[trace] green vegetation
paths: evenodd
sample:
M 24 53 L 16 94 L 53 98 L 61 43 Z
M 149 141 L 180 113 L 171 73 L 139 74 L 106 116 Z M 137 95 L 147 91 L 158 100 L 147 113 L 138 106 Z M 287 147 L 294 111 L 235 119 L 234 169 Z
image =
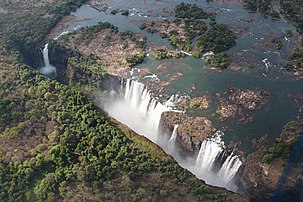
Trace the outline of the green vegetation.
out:
M 208 30 L 208 31 L 197 40 L 197 46 L 201 52 L 213 51 L 214 53 L 221 52 L 227 50 L 236 45 L 236 37 L 235 35 L 226 25 L 222 24 L 217 24 L 213 26 Z
M 286 37 L 292 37 L 293 35 L 292 31 L 290 30 L 286 30 L 285 33 Z
M 281 37 L 273 39 L 272 38 L 271 42 L 276 44 L 276 46 L 277 50 L 281 50 L 283 48 L 283 44 L 282 39 Z
M 62 41 L 66 42 L 69 38 L 80 33 L 80 37 L 78 37 L 76 41 L 76 45 L 80 45 L 80 44 L 84 43 L 88 44 L 89 43 L 95 38 L 97 34 L 101 33 L 107 30 L 111 31 L 113 35 L 118 34 L 121 38 L 123 40 L 130 40 L 135 43 L 138 48 L 145 49 L 147 40 L 146 37 L 138 37 L 138 35 L 130 31 L 120 32 L 118 31 L 118 27 L 115 26 L 108 22 L 100 22 L 96 25 L 87 27 L 84 27 L 80 29 L 73 33 L 71 33 L 61 37 Z M 105 45 L 114 38 L 114 37 L 109 35 L 104 38 L 104 45 Z
M 194 109 L 200 107 L 201 104 L 200 101 L 196 100 L 191 100 L 190 102 L 190 106 L 189 104 L 190 108 Z
M 184 40 L 180 38 L 178 32 L 176 31 L 172 31 L 170 32 L 169 33 L 169 40 L 171 41 L 172 45 L 173 45 L 182 50 L 186 51 L 190 51 L 192 50 L 191 41 L 192 40 L 186 39 Z
M 143 38 L 138 37 L 134 32 L 130 31 L 126 31 L 124 32 L 119 32 L 120 37 L 124 40 L 129 39 L 134 42 L 135 42 L 135 43 L 137 47 L 142 49 L 146 49 L 147 45 L 147 38 L 145 37 L 141 37 Z
M 140 27 L 141 29 L 145 29 L 147 32 L 152 33 L 159 33 L 162 38 L 168 38 L 171 42 L 171 44 L 182 50 L 186 51 L 190 51 L 193 49 L 192 44 L 192 39 L 195 37 L 205 33 L 207 30 L 207 26 L 205 22 L 198 20 L 190 19 L 192 20 L 176 19 L 172 21 L 166 20 L 161 20 L 143 23 Z
M 85 0 L 64 0 L 62 1 L 56 1 L 52 4 L 39 3 L 42 5 L 40 6 L 35 6 L 31 4 L 26 1 L 15 3 L 9 6 L 9 4 L 1 3 L 2 8 L 9 10 L 5 13 L 1 13 L 0 18 L 0 29 L 2 45 L 4 45 L 7 50 L 13 51 L 17 51 L 19 55 L 19 59 L 28 60 L 30 54 L 38 45 L 43 39 L 50 29 L 54 27 L 64 15 L 66 15 L 73 11 L 85 2 Z
M 102 81 L 103 77 L 107 74 L 106 70 L 108 65 L 104 63 L 99 60 L 97 60 L 90 56 L 76 56 L 72 57 L 68 58 L 67 74 L 66 76 L 68 80 L 66 83 L 68 83 L 68 85 L 73 86 L 78 88 L 84 93 L 87 95 L 93 95 L 103 89 Z
M 111 11 L 111 14 L 114 15 L 118 13 L 120 11 L 117 9 L 115 9 Z
M 98 61 L 92 57 L 85 56 L 81 56 L 79 57 L 70 57 L 69 60 L 69 64 L 74 66 L 81 67 L 84 71 L 88 71 L 93 73 L 94 74 L 99 76 L 103 76 L 106 72 L 106 64 L 104 64 L 99 61 Z
M 128 16 L 129 15 L 129 11 L 127 10 L 126 10 L 122 12 L 121 15 Z
M 115 26 L 107 22 L 99 22 L 98 24 L 93 26 L 80 28 L 80 29 L 73 33 L 70 33 L 61 37 L 61 41 L 62 40 L 65 42 L 67 42 L 70 36 L 74 35 L 78 33 L 81 33 L 80 37 L 79 37 L 73 42 L 75 43 L 74 45 L 78 46 L 83 43 L 85 44 L 89 44 L 95 37 L 97 34 L 103 31 L 109 30 L 114 34 L 118 33 L 118 27 Z M 112 38 L 110 37 L 109 37 L 105 39 L 105 43 L 109 41 Z
M 211 65 L 211 66 L 223 69 L 223 68 L 227 68 L 231 61 L 228 55 L 226 54 L 220 54 L 218 55 L 213 55 L 209 58 L 206 61 L 206 63 Z
M 291 0 L 293 1 L 285 0 L 281 0 L 277 1 L 271 0 L 243 0 L 244 8 L 250 11 L 254 12 L 258 12 L 266 16 L 270 16 L 273 18 L 280 18 L 280 14 L 272 8 L 278 7 L 280 13 L 290 22 L 295 25 L 299 33 L 302 35 L 303 31 L 303 13 L 301 8 L 303 7 L 303 0 Z M 294 51 L 293 55 L 290 56 L 286 65 L 287 70 L 295 72 L 299 75 L 303 75 L 303 67 L 302 62 L 303 58 L 302 49 L 302 44 Z M 283 45 L 281 41 L 276 41 L 277 45 L 277 49 L 280 50 Z M 286 35 L 288 38 L 292 36 L 291 30 L 287 30 Z
M 275 10 L 274 9 L 272 5 L 272 0 L 245 0 L 243 1 L 244 5 L 244 8 L 249 11 L 252 12 L 258 12 L 262 14 L 262 15 L 269 16 L 275 19 L 280 19 L 280 14 Z
M 203 55 L 198 51 L 194 51 L 196 52 L 192 52 L 192 56 L 196 58 L 199 58 Z
M 136 65 L 137 64 L 142 63 L 145 57 L 146 53 L 140 53 L 136 54 L 127 54 L 126 57 L 126 61 L 132 66 Z
M 303 0 L 296 0 L 290 1 L 284 0 L 280 0 L 280 6 L 281 12 L 285 17 L 286 19 L 295 25 L 298 31 L 301 35 L 302 38 L 303 30 L 303 13 L 301 8 L 303 7 Z M 289 58 L 286 67 L 287 70 L 295 72 L 299 75 L 303 75 L 303 44 L 301 40 L 301 45 L 294 52 Z M 293 35 L 289 32 L 285 33 L 288 34 Z
M 208 29 L 206 23 L 202 21 L 196 20 L 185 20 L 185 30 L 186 34 L 189 39 L 192 39 L 197 36 L 204 34 L 207 30 Z
M 222 24 L 216 24 L 215 20 L 215 16 L 207 13 L 200 8 L 195 5 L 181 3 L 175 7 L 175 16 L 178 18 L 186 18 L 186 20 L 182 19 L 176 19 L 172 21 L 166 20 L 153 21 L 149 23 L 144 23 L 139 27 L 142 29 L 146 29 L 148 32 L 153 33 L 158 32 L 162 38 L 168 38 L 171 42 L 171 44 L 184 51 L 188 51 L 188 52 L 193 50 L 192 43 L 192 39 L 195 37 L 200 36 L 197 41 L 196 45 L 198 49 L 194 55 L 195 57 L 199 57 L 201 53 L 208 52 L 206 51 L 221 52 L 227 50 L 236 45 L 236 36 L 226 25 Z M 159 51 L 155 54 L 157 58 L 166 58 L 166 51 L 161 49 L 161 51 Z M 210 17 L 212 25 L 209 31 L 207 24 L 199 19 L 206 19 Z
M 174 10 L 175 10 L 175 17 L 179 18 L 196 19 L 206 19 L 209 17 L 214 15 L 215 14 L 210 14 L 204 11 L 203 10 L 203 9 L 198 7 L 197 5 L 187 4 L 183 2 L 176 6 Z
M 262 163 L 270 164 L 272 161 L 278 158 L 288 159 L 291 152 L 294 148 L 298 139 L 299 139 L 302 134 L 302 122 L 301 124 L 294 121 L 293 122 L 289 122 L 284 128 L 279 138 L 276 139 L 276 143 L 271 147 L 270 147 L 268 151 L 262 158 Z
M 161 48 L 156 48 L 153 53 L 153 56 L 154 54 L 155 58 L 161 60 L 159 59 L 173 58 L 177 58 L 184 57 L 185 55 L 185 54 L 179 51 L 171 51 L 169 50 L 165 47 L 159 47 Z
M 295 72 L 297 72 L 298 75 L 303 75 L 303 48 L 299 48 L 295 49 L 293 54 L 289 57 L 288 61 L 285 66 L 287 70 Z
M 86 67 L 81 68 L 81 64 L 75 66 L 77 69 L 70 68 L 69 77 L 75 85 L 76 80 L 81 79 L 80 85 L 76 85 L 77 87 L 85 85 L 87 86 L 85 92 L 90 92 L 96 87 L 100 86 L 100 81 L 90 81 L 87 77 L 91 78 L 90 73 L 85 72 L 87 67 L 92 68 L 97 70 L 99 68 L 110 73 L 117 75 L 117 69 L 123 69 L 126 71 L 132 66 L 141 63 L 144 59 L 146 54 L 145 50 L 147 46 L 147 38 L 141 34 L 129 31 L 119 32 L 118 28 L 107 22 L 93 26 L 80 29 L 72 33 L 62 36 L 57 42 L 59 45 L 59 53 L 62 48 L 66 50 L 66 52 L 71 52 L 71 56 L 78 56 L 80 55 L 85 56 L 91 59 L 94 58 L 97 63 L 93 65 L 91 63 Z M 90 88 L 89 82 L 96 83 L 95 87 Z M 96 77 L 96 71 L 90 69 L 91 73 Z M 53 53 L 52 48 L 49 53 Z M 105 72 L 97 72 L 99 73 L 103 74 Z M 82 73 L 87 76 L 81 76 Z M 84 90 L 82 86 L 80 90 Z
M 297 28 L 297 29 L 302 35 L 303 31 L 303 16 L 302 9 L 301 9 L 303 6 L 303 0 L 294 0 L 290 1 L 286 0 L 280 0 L 280 8 L 281 12 L 285 17 L 288 21 L 292 22 Z
M 48 79 L 26 66 L 2 64 L 0 86 L 0 106 L 7 106 L 1 115 L 6 117 L 12 115 L 11 119 L 1 118 L 1 125 L 0 138 L 2 143 L 6 143 L 4 136 L 9 135 L 10 147 L 0 147 L 2 155 L 0 162 L 0 201 L 67 201 L 72 200 L 81 201 L 89 199 L 95 201 L 127 199 L 131 201 L 140 200 L 162 200 L 166 198 L 190 200 L 194 197 L 199 200 L 207 200 L 224 201 L 225 196 L 224 192 L 220 193 L 218 189 L 209 187 L 199 180 L 168 157 L 162 158 L 138 149 L 143 145 L 135 138 L 130 139 L 123 132 L 118 129 L 100 113 L 98 108 L 77 89 L 63 85 Z M 9 110 L 13 107 L 22 113 L 13 114 Z M 88 59 L 74 59 L 85 65 Z M 40 126 L 42 130 L 29 130 Z M 22 145 L 28 145 L 26 150 L 22 150 Z M 8 72 L 14 72 L 9 77 Z M 24 119 L 29 121 L 24 123 Z M 180 192 L 185 194 L 180 196 Z M 231 200 L 228 195 L 227 200 Z

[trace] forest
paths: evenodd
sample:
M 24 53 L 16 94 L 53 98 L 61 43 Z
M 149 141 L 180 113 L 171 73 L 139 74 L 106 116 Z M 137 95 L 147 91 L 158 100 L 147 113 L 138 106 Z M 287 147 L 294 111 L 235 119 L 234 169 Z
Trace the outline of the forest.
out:
M 209 200 L 219 201 L 242 200 L 238 195 L 230 193 L 218 188 L 210 187 L 177 164 L 172 158 L 168 156 L 159 148 L 144 138 L 137 135 L 112 120 L 78 89 L 74 87 L 61 84 L 42 75 L 34 69 L 23 63 L 30 61 L 28 50 L 38 45 L 47 33 L 63 15 L 66 15 L 84 2 L 71 0 L 67 1 L 54 1 L 42 3 L 40 7 L 34 7 L 31 2 L 25 1 L 23 6 L 37 10 L 37 14 L 24 8 L 21 13 L 14 5 L 1 5 L 11 12 L 1 15 L 1 43 L 0 70 L 0 107 L 1 111 L 0 124 L 0 201 L 96 201 L 117 200 L 136 201 L 169 200 L 200 201 Z M 70 63 L 79 64 L 89 71 L 102 70 L 103 64 L 88 57 L 75 57 L 70 59 Z M 18 27 L 19 32 L 13 32 L 13 27 Z M 137 59 L 130 59 L 130 62 L 137 62 Z
M 236 45 L 236 37 L 235 35 L 226 25 L 222 24 L 217 24 L 213 26 L 206 32 L 206 33 L 199 38 L 197 40 L 197 45 L 201 52 L 204 52 L 211 51 L 215 53 L 221 52 L 227 50 Z
M 75 68 L 67 72 L 70 82 L 63 84 L 45 77 L 32 67 L 35 62 L 34 51 L 44 43 L 46 34 L 65 16 L 83 4 L 86 0 L 51 0 L 43 1 L 33 0 L 31 1 L 12 1 L 8 4 L 3 1 L 0 4 L 7 12 L 1 13 L 0 18 L 0 164 L 0 201 L 105 201 L 109 200 L 124 201 L 246 201 L 242 197 L 226 190 L 207 185 L 177 163 L 160 148 L 145 138 L 136 134 L 125 126 L 114 120 L 94 104 L 81 87 L 88 84 L 91 80 L 75 78 Z M 175 8 L 177 20 L 173 23 L 183 23 L 187 40 L 182 40 L 176 30 L 161 34 L 169 39 L 177 48 L 187 51 L 193 50 L 192 39 L 199 36 L 197 40 L 198 51 L 193 53 L 199 57 L 207 51 L 222 52 L 236 45 L 236 37 L 227 26 L 215 23 L 215 16 L 194 5 L 182 3 Z M 96 34 L 107 29 L 123 40 L 133 42 L 137 48 L 144 50 L 147 46 L 146 38 L 141 38 L 131 32 L 119 32 L 116 27 L 108 23 L 99 23 L 98 25 L 81 29 L 76 33 L 81 33 L 78 43 L 90 43 Z M 71 68 L 79 67 L 91 75 L 96 75 L 98 79 L 107 75 L 108 64 L 90 55 L 75 55 L 67 60 Z M 285 144 L 279 138 L 263 157 L 263 163 L 269 163 L 280 157 L 286 158 L 299 138 L 298 134 L 289 144 Z M 299 14 L 298 9 L 281 0 L 284 14 L 301 30 L 301 22 L 293 16 Z M 208 63 L 215 67 L 225 68 L 231 61 L 226 54 L 219 54 L 210 58 Z M 159 59 L 181 57 L 185 55 L 180 52 L 170 53 L 166 48 L 155 49 L 154 56 Z M 300 48 L 290 58 L 287 68 L 291 70 L 295 66 L 302 69 L 302 53 Z M 146 52 L 124 55 L 128 66 L 133 66 L 142 62 Z M 60 48 L 66 52 L 67 47 L 59 47 L 56 42 L 50 40 L 50 47 Z M 93 87 L 102 91 L 102 79 Z M 67 41 L 77 35 L 70 34 L 61 39 Z M 200 19 L 211 19 L 208 24 Z M 142 26 L 152 32 L 157 30 Z M 125 10 L 122 15 L 128 15 Z
M 193 176 L 186 170 L 177 165 L 173 160 L 167 157 L 158 157 L 135 146 L 143 140 L 132 140 L 110 122 L 95 105 L 78 90 L 72 87 L 68 87 L 44 77 L 27 66 L 12 66 L 2 63 L 0 86 L 1 88 L 0 101 L 1 109 L 4 109 L 0 121 L 0 139 L 2 143 L 9 143 L 10 147 L 1 147 L 0 177 L 0 201 L 33 201 L 46 201 L 71 200 L 78 191 L 95 190 L 95 194 L 89 197 L 93 200 L 105 200 L 109 197 L 127 197 L 131 200 L 147 200 L 152 198 L 181 197 L 195 196 L 200 200 L 209 199 L 223 201 L 225 197 L 224 193 L 220 194 Z M 149 179 L 149 174 L 161 179 L 161 183 L 157 182 L 151 190 L 139 182 L 143 179 Z M 175 196 L 169 196 L 171 192 L 171 187 L 165 187 L 164 183 L 173 183 L 176 190 L 181 188 L 184 193 L 176 191 Z M 114 194 L 118 189 L 127 190 L 119 196 Z M 90 193 L 84 193 L 75 200 L 82 200 Z M 14 72 L 13 77 L 8 77 L 8 72 Z M 13 114 L 9 113 L 13 107 L 15 109 Z M 114 185 L 120 181 L 119 188 Z M 105 188 L 108 195 L 102 193 Z M 153 179 L 146 184 L 154 183 Z M 86 187 L 84 190 L 80 187 Z

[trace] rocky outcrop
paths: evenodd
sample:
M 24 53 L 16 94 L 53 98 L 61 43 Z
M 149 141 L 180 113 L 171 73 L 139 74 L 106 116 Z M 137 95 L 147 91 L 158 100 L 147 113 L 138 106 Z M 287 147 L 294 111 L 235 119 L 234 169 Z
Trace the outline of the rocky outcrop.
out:
M 131 67 L 132 66 L 141 62 L 142 62 L 145 56 L 146 46 L 146 38 L 142 34 L 134 33 L 130 31 L 123 32 L 119 32 L 118 28 L 106 22 L 104 23 L 100 22 L 96 25 L 92 26 L 88 28 L 82 28 L 68 35 L 65 35 L 58 39 L 58 43 L 66 48 L 74 51 L 79 53 L 84 56 L 93 57 L 103 63 L 106 70 L 109 73 L 116 76 L 126 77 Z
M 56 79 L 60 81 L 62 83 L 67 84 L 67 82 L 66 78 L 67 74 L 68 58 L 76 56 L 80 56 L 80 54 L 75 51 L 68 49 L 66 49 L 58 44 L 56 41 L 51 41 L 53 42 L 49 43 L 49 53 L 50 63 L 57 68 L 57 77 Z
M 211 103 L 211 99 L 210 96 L 206 95 L 202 95 L 204 96 L 192 98 L 190 101 L 189 107 L 192 108 L 197 108 L 205 110 L 210 108 Z
M 184 152 L 194 153 L 198 152 L 202 143 L 204 139 L 214 134 L 216 129 L 213 127 L 212 122 L 205 117 L 191 117 L 187 115 L 182 113 L 172 112 L 163 112 L 161 119 L 161 124 L 162 130 L 166 130 L 166 134 L 171 134 L 175 124 L 179 125 L 177 132 L 177 136 L 176 140 L 178 144 Z
M 302 134 L 302 120 L 297 122 L 291 122 L 291 126 L 286 126 L 280 137 L 275 145 L 280 144 L 287 145 L 268 163 L 264 163 L 264 155 L 269 153 L 278 152 L 277 147 L 273 146 L 269 149 L 266 146 L 266 136 L 263 136 L 257 143 L 258 146 L 256 151 L 248 156 L 239 171 L 239 176 L 241 176 L 241 180 L 237 182 L 241 184 L 239 187 L 245 187 L 248 196 L 250 197 L 251 201 L 271 201 L 274 197 L 278 201 L 302 201 L 303 197 L 300 197 L 303 186 L 303 165 L 302 167 L 303 154 L 302 149 L 299 156 L 294 161 L 292 165 L 289 165 L 289 159 L 295 158 L 292 151 L 295 147 L 288 147 L 289 143 L 294 140 L 294 136 L 298 136 L 301 130 Z M 291 150 L 287 151 L 287 149 Z
M 220 98 L 220 104 L 218 108 L 216 113 L 220 115 L 220 119 L 223 121 L 228 119 L 237 118 L 239 123 L 248 123 L 253 121 L 254 113 L 255 110 L 260 109 L 268 102 L 270 96 L 269 92 L 263 89 L 258 88 L 246 89 L 242 90 L 231 86 L 228 88 L 227 92 L 223 93 L 227 96 Z
M 235 87 L 231 87 L 228 89 L 229 99 L 229 100 L 239 105 L 241 105 L 246 108 L 251 110 L 256 109 L 260 109 L 263 105 L 267 103 L 269 98 L 270 94 L 269 92 L 263 89 L 258 88 L 242 90 L 234 88 Z

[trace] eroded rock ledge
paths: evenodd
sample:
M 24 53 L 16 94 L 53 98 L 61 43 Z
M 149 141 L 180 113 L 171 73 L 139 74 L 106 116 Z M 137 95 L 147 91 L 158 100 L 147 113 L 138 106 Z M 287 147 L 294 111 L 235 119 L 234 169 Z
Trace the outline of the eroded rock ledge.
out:
M 277 138 L 276 142 L 269 150 L 266 145 L 267 135 L 263 136 L 257 143 L 258 146 L 256 151 L 248 156 L 239 171 L 239 173 L 242 178 L 239 183 L 241 183 L 245 188 L 252 201 L 271 201 L 274 197 L 276 188 L 282 183 L 283 185 L 279 195 L 278 201 L 301 201 L 300 196 L 303 186 L 303 168 L 302 164 L 303 156 L 302 152 L 291 167 L 290 171 L 283 182 L 280 181 L 281 176 L 285 173 L 285 169 L 288 163 L 289 159 L 293 157 L 291 154 L 296 144 L 302 133 L 303 121 L 294 121 L 287 124 L 284 128 L 279 138 Z M 269 160 L 268 156 L 272 157 Z
M 213 135 L 216 130 L 212 124 L 210 120 L 205 117 L 191 117 L 187 115 L 182 113 L 172 112 L 164 112 L 161 117 L 161 129 L 167 133 L 165 134 L 170 134 L 173 130 L 175 124 L 178 124 L 179 126 L 177 130 L 177 138 L 176 140 L 181 149 L 189 153 L 194 153 L 198 152 L 202 143 L 204 139 Z
M 217 112 L 220 116 L 220 120 L 224 120 L 237 117 L 238 116 L 240 122 L 247 123 L 253 121 L 254 114 L 252 112 L 255 110 L 260 109 L 269 101 L 270 93 L 264 89 L 257 88 L 247 89 L 242 90 L 231 86 L 228 89 L 225 96 L 220 99 L 220 105 L 217 110 Z

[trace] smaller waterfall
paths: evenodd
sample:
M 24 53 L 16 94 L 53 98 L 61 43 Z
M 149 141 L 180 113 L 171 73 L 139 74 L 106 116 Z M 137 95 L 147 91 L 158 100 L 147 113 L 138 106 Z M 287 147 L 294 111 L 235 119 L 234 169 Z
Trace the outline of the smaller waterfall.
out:
M 45 75 L 51 77 L 55 77 L 57 76 L 57 72 L 56 67 L 55 67 L 50 64 L 49 55 L 49 51 L 48 47 L 49 45 L 50 44 L 46 43 L 42 52 L 43 53 L 44 67 L 40 68 L 40 72 Z M 62 36 L 69 33 L 70 32 L 66 30 L 62 32 L 58 35 L 58 36 L 53 39 L 56 40 L 57 40 Z
M 146 117 L 149 103 L 151 99 L 150 94 L 150 92 L 146 89 L 148 88 L 145 88 L 142 95 L 142 101 L 140 105 L 140 108 L 139 109 L 142 114 Z
M 230 154 L 225 160 L 221 158 L 218 158 L 223 154 L 225 146 L 223 140 L 222 142 L 221 136 L 225 134 L 221 131 L 217 131 L 212 138 L 207 139 L 202 142 L 200 150 L 196 160 L 196 166 L 200 167 L 202 170 L 213 171 L 214 166 L 216 161 L 221 161 L 219 162 L 223 163 L 218 173 L 217 174 L 223 182 L 227 183 L 231 181 L 235 175 L 242 163 L 238 156 L 233 153 Z
M 223 133 L 224 132 L 218 131 L 217 131 L 212 138 L 204 140 L 201 145 L 199 153 L 196 160 L 196 164 L 204 170 L 211 171 L 213 167 L 214 163 L 216 159 L 223 150 L 222 144 L 223 145 L 224 144 L 220 138 Z
M 47 43 L 44 48 L 43 50 L 43 54 L 44 64 L 46 66 L 50 66 L 49 58 L 48 51 L 49 53 L 48 48 L 48 43 Z
M 169 139 L 169 143 L 175 143 L 175 142 L 177 135 L 177 130 L 179 125 L 175 124 L 177 125 L 174 125 L 174 127 L 171 138 Z
M 168 142 L 168 150 L 171 152 L 173 152 L 175 147 L 175 144 L 178 132 L 177 131 L 179 125 L 175 124 L 177 125 L 174 125 L 174 128 L 171 136 Z
M 147 121 L 151 124 L 157 133 L 158 133 L 158 130 L 159 126 L 162 113 L 166 111 L 169 111 L 169 109 L 165 106 L 159 102 L 158 103 L 157 101 L 156 106 L 151 112 L 148 116 L 148 117 Z
M 242 163 L 237 155 L 234 155 L 232 152 L 232 154 L 228 156 L 228 157 L 223 164 L 219 172 L 219 176 L 227 181 L 231 181 L 235 175 L 239 168 L 242 164 Z
M 55 67 L 51 65 L 49 59 L 48 47 L 49 43 L 45 44 L 43 51 L 43 55 L 44 65 L 45 66 L 40 69 L 40 72 L 43 74 L 48 76 L 52 76 L 56 77 L 57 76 L 57 72 Z

